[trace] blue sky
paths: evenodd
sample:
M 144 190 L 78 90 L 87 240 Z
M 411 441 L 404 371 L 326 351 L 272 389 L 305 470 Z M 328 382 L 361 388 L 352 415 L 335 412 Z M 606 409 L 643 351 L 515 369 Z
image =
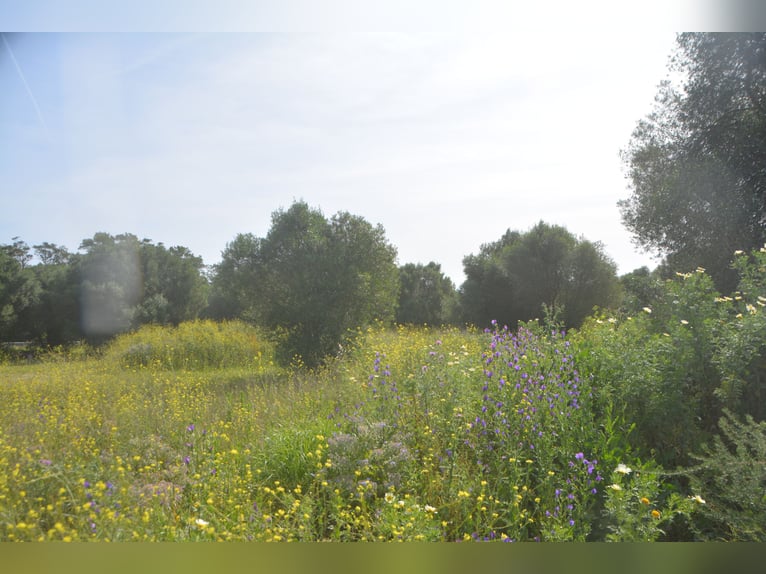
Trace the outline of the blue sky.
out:
M 649 112 L 675 41 L 674 31 L 639 29 L 528 29 L 521 26 L 512 33 L 369 33 L 325 32 L 257 33 L 5 33 L 0 55 L 0 243 L 18 236 L 30 244 L 48 241 L 76 250 L 81 240 L 97 232 L 130 233 L 170 245 L 185 245 L 211 265 L 237 233 L 267 234 L 272 212 L 301 198 L 330 216 L 341 209 L 382 224 L 402 263 L 436 261 L 458 285 L 463 281 L 462 258 L 501 236 L 507 228 L 525 231 L 540 220 L 566 226 L 571 232 L 602 243 L 622 273 L 656 262 L 636 249 L 621 223 L 616 202 L 629 194 L 618 151 L 626 146 L 636 122 Z

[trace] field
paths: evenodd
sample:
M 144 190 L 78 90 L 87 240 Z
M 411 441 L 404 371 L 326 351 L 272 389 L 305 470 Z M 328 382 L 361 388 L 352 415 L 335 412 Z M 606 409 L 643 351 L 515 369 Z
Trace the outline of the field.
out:
M 740 291 L 721 297 L 702 268 L 661 284 L 650 305 L 631 314 L 597 312 L 576 331 L 564 334 L 552 320 L 522 324 L 515 331 L 494 323 L 487 329 L 371 328 L 349 336 L 350 343 L 318 369 L 309 370 L 296 359 L 288 366 L 276 364 L 274 346 L 262 332 L 241 322 L 195 321 L 174 327 L 146 326 L 95 350 L 84 345 L 52 350 L 31 362 L 7 360 L 0 367 L 0 541 L 545 541 L 766 540 L 766 429 L 763 390 L 766 377 L 766 248 L 734 260 L 742 278 Z
M 285 369 L 273 365 L 271 349 L 254 330 L 239 323 L 196 322 L 175 329 L 154 327 L 121 337 L 97 356 L 82 348 L 53 353 L 37 364 L 0 366 L 0 540 L 145 540 L 364 541 L 417 540 L 654 540 L 674 516 L 692 514 L 702 498 L 661 488 L 656 466 L 631 457 L 618 419 L 605 411 L 590 378 L 578 372 L 569 337 L 530 324 L 513 333 L 496 325 L 488 331 L 419 328 L 373 329 L 358 335 L 356 344 L 320 370 L 311 372 L 297 364 Z

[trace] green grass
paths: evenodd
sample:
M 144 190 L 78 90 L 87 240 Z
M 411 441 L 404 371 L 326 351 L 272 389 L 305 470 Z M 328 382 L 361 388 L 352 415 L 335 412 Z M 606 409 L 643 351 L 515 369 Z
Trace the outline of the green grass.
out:
M 359 333 L 353 347 L 318 371 L 275 366 L 271 349 L 255 331 L 243 325 L 197 322 L 175 328 L 148 327 L 117 338 L 101 356 L 55 357 L 38 364 L 0 367 L 0 540 L 160 540 L 286 540 L 571 540 L 604 539 L 609 528 L 607 479 L 618 461 L 594 416 L 587 379 L 577 374 L 566 339 L 533 329 L 515 336 L 499 329 L 492 333 L 446 329 L 375 329 Z M 657 504 L 635 506 L 633 499 L 624 503 L 650 517 Z M 660 533 L 658 520 L 640 532 Z M 579 407 L 571 402 L 575 377 Z

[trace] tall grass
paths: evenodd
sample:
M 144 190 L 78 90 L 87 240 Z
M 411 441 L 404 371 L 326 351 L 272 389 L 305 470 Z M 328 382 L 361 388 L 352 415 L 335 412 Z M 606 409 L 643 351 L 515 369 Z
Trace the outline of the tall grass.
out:
M 151 367 L 155 368 L 196 370 L 212 368 L 219 369 L 238 366 L 258 369 L 273 365 L 273 347 L 264 340 L 254 328 L 240 321 L 231 321 L 219 323 L 208 320 L 182 323 L 174 328 L 156 325 L 145 325 L 135 332 L 117 337 L 106 352 L 106 358 L 116 361 L 127 367 Z
M 566 337 L 531 326 L 514 333 L 498 326 L 487 332 L 401 328 L 396 330 L 372 329 L 358 334 L 355 344 L 320 370 L 280 369 L 271 363 L 271 352 L 254 331 L 241 324 L 199 322 L 172 328 L 148 327 L 118 338 L 101 357 L 0 368 L 0 540 L 579 540 L 604 538 L 603 511 L 619 512 L 619 505 L 605 503 L 609 494 L 604 484 L 618 460 L 592 412 L 589 379 L 578 372 Z M 639 480 L 636 492 L 643 499 L 655 494 Z

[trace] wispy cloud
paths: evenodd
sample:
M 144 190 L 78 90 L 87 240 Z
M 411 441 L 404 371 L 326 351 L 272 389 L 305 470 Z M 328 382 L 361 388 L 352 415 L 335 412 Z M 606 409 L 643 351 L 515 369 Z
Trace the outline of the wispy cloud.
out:
M 44 130 L 47 138 L 51 140 L 51 136 L 50 131 L 35 97 L 15 56 L 6 38 L 4 33 L 0 33 L 4 44 L 22 82 L 35 110 L 40 123 Z

